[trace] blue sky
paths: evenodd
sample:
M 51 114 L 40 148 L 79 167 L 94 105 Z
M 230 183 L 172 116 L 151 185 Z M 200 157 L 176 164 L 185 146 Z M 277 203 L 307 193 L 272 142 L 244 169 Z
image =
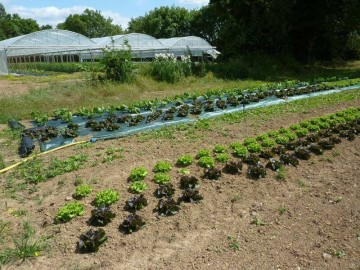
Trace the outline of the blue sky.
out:
M 131 18 L 141 16 L 156 7 L 165 6 L 172 6 L 172 5 L 184 7 L 190 9 L 200 8 L 202 6 L 208 4 L 209 0 L 116 0 L 85 0 L 63 0 L 59 1 L 41 0 L 0 0 L 8 13 L 18 13 L 21 17 L 34 19 L 41 25 L 49 24 L 55 26 L 59 23 L 64 21 L 67 16 L 71 14 L 80 14 L 87 8 L 95 10 L 100 10 L 105 17 L 111 17 L 114 23 L 119 24 L 124 28 L 126 28 L 128 23 Z

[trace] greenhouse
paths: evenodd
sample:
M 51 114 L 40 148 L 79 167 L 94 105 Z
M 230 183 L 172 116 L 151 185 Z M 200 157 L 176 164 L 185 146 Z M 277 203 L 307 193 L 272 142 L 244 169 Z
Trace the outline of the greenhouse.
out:
M 214 60 L 221 53 L 217 51 L 215 47 L 211 46 L 207 41 L 199 37 L 193 36 L 188 36 L 186 37 L 177 37 L 166 39 L 160 39 L 158 40 L 168 48 L 168 52 L 173 53 L 177 57 L 187 54 L 190 52 L 193 57 L 211 56 Z
M 127 49 L 126 43 L 130 46 L 133 60 L 138 61 L 150 61 L 154 58 L 156 54 L 165 53 L 172 53 L 178 58 L 185 55 L 191 55 L 195 61 L 204 56 L 208 58 L 215 59 L 220 53 L 206 41 L 202 38 L 193 36 L 164 39 L 157 39 L 146 34 L 134 33 L 90 39 L 80 34 L 65 30 L 51 29 L 53 30 L 45 30 L 0 41 L 0 74 L 9 74 L 8 66 L 20 65 L 23 63 L 34 63 L 41 62 L 52 63 L 57 62 L 61 63 L 66 62 L 72 62 L 97 61 L 103 56 L 103 49 L 108 47 L 120 50 Z

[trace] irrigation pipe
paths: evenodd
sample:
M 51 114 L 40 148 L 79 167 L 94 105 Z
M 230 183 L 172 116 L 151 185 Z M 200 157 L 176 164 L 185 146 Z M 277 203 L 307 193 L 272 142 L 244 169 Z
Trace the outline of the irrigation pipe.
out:
M 25 159 L 17 163 L 5 168 L 1 170 L 0 169 L 0 174 L 4 173 L 28 161 L 38 157 L 55 151 L 75 145 L 80 144 L 82 144 L 90 141 L 82 141 L 75 142 L 68 144 L 52 149 L 45 152 L 42 152 L 38 154 L 36 154 Z

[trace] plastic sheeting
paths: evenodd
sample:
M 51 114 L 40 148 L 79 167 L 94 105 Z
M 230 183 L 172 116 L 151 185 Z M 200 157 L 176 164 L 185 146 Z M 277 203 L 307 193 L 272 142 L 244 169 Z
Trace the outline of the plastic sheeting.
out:
M 215 110 L 212 112 L 202 112 L 200 115 L 196 116 L 190 114 L 186 117 L 180 117 L 175 115 L 174 119 L 166 121 L 161 118 L 149 123 L 145 123 L 145 119 L 136 126 L 130 127 L 128 123 L 120 124 L 120 130 L 110 131 L 93 131 L 89 128 L 85 128 L 85 123 L 90 120 L 79 116 L 73 116 L 73 123 L 79 124 L 79 136 L 85 136 L 90 135 L 93 141 L 101 139 L 113 139 L 147 131 L 154 130 L 169 126 L 190 123 L 196 121 L 199 119 L 206 119 L 216 117 L 227 114 L 269 106 L 308 98 L 351 90 L 360 88 L 360 85 L 352 86 L 318 92 L 287 97 L 286 99 L 279 98 L 272 96 L 267 97 L 257 102 L 255 102 L 245 105 L 241 105 L 234 107 L 229 106 L 225 109 L 220 109 L 215 106 Z M 45 151 L 65 145 L 73 142 L 75 139 L 58 136 L 58 137 L 46 142 L 40 144 L 41 151 Z M 59 120 L 50 120 L 47 125 L 56 127 L 59 129 L 65 128 L 68 124 Z M 100 117 L 95 118 L 96 121 L 100 121 L 106 119 L 109 115 L 105 113 Z M 146 118 L 152 112 L 148 111 L 142 111 L 140 114 Z M 117 111 L 116 116 L 124 116 L 130 114 Z M 192 100 L 189 100 L 184 103 L 190 106 L 190 112 L 192 105 Z M 164 111 L 175 105 L 173 104 L 169 104 L 162 110 Z M 217 99 L 213 99 L 215 104 Z
M 9 74 L 7 62 L 6 51 L 4 50 L 0 50 L 0 75 L 7 75 Z

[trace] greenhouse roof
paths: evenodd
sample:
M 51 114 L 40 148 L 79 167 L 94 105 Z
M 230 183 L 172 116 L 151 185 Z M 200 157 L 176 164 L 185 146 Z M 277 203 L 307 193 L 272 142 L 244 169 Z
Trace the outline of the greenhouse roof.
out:
M 123 46 L 125 41 L 127 41 L 131 48 L 136 50 L 137 49 L 152 49 L 156 48 L 161 49 L 165 49 L 166 47 L 158 40 L 151 36 L 145 34 L 137 33 L 130 33 L 132 34 L 120 35 L 113 36 L 98 38 L 93 38 L 92 41 L 99 45 L 112 46 L 110 45 L 119 46 Z
M 213 48 L 207 41 L 202 38 L 195 36 L 188 36 L 186 37 L 176 37 L 165 39 L 159 39 L 160 42 L 166 46 L 171 47 L 182 47 L 186 46 L 193 47 L 206 47 Z
M 57 29 L 53 30 L 45 30 L 32 33 L 12 38 L 6 40 L 0 41 L 0 47 L 6 48 L 11 47 L 29 47 L 52 46 L 92 46 L 97 45 L 92 40 L 80 34 L 73 32 L 65 30 L 60 30 Z

